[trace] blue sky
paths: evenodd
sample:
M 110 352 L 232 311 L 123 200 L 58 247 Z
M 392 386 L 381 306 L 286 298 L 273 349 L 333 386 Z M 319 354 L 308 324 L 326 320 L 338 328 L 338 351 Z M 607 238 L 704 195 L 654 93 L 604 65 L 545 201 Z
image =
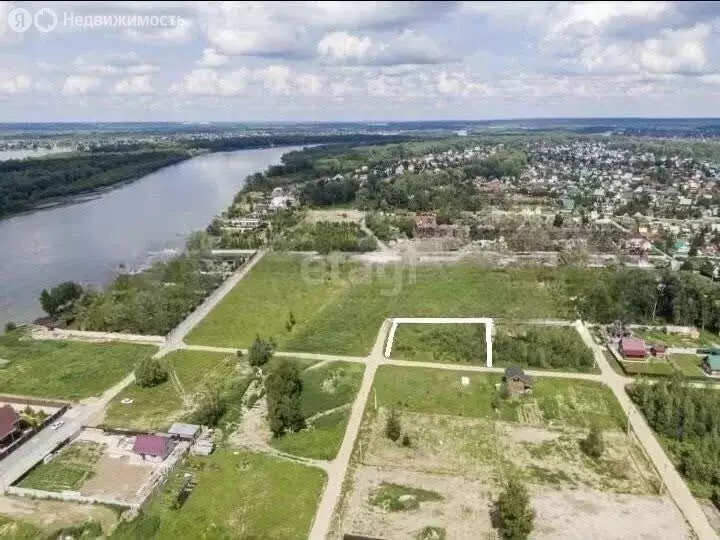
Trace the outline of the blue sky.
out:
M 720 2 L 272 2 L 0 2 L 0 121 L 219 121 L 484 119 L 530 117 L 647 116 L 720 116 Z M 32 15 L 44 7 L 54 10 L 58 25 L 45 33 L 32 26 L 20 33 L 9 22 L 21 7 Z M 133 17 L 164 18 L 165 26 L 132 26 Z M 47 13 L 39 21 L 46 29 L 53 19 Z M 95 20 L 113 21 L 96 27 Z

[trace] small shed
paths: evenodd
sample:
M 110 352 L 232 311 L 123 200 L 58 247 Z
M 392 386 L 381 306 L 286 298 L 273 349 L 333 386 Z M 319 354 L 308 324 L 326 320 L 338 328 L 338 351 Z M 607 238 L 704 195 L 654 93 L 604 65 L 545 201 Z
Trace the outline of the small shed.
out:
M 620 340 L 620 343 L 618 349 L 621 354 L 626 358 L 633 359 L 644 359 L 646 356 L 646 349 L 644 340 L 632 337 L 625 337 Z
M 519 366 L 510 366 L 506 368 L 503 380 L 506 388 L 510 395 L 519 395 L 529 393 L 532 389 L 533 381 Z
M 136 436 L 132 451 L 145 459 L 147 457 L 162 461 L 170 454 L 174 446 L 174 442 L 171 438 L 160 435 L 141 435 Z
M 702 364 L 704 369 L 708 375 L 715 376 L 720 376 L 720 354 L 709 354 L 704 357 Z
M 650 351 L 653 356 L 658 357 L 664 357 L 666 353 L 666 346 L 663 344 L 654 344 L 653 346 L 652 344 Z
M 173 423 L 168 432 L 168 433 L 175 438 L 186 440 L 193 440 L 197 437 L 201 430 L 200 426 L 192 424 L 182 423 Z

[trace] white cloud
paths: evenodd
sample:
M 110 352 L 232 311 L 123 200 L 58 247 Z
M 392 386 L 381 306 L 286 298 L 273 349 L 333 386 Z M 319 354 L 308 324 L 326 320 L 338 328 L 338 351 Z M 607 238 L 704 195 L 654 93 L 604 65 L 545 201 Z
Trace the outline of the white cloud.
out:
M 65 79 L 62 91 L 66 94 L 86 94 L 97 89 L 101 84 L 102 80 L 100 77 L 88 75 L 71 75 Z
M 22 93 L 30 89 L 32 84 L 32 79 L 26 75 L 20 74 L 0 73 L 0 93 L 11 94 L 15 94 Z
M 289 68 L 283 65 L 272 65 L 262 69 L 258 70 L 253 73 L 253 78 L 263 84 L 266 89 L 276 94 L 288 94 L 292 92 L 292 74 Z
M 354 36 L 343 31 L 327 34 L 318 44 L 317 49 L 319 54 L 322 58 L 340 63 L 344 63 L 352 61 L 361 62 L 365 61 L 372 46 L 372 40 L 368 37 L 362 37 Z
M 135 75 L 122 78 L 112 88 L 111 92 L 116 94 L 135 95 L 145 95 L 154 93 L 149 75 L 145 74 L 146 75 Z
M 300 94 L 308 96 L 319 96 L 323 89 L 323 80 L 318 75 L 312 74 L 305 74 L 297 76 L 295 80 L 297 90 Z
M 227 56 L 220 54 L 213 48 L 204 48 L 201 59 L 198 61 L 198 65 L 205 67 L 219 67 L 227 64 L 228 60 Z
M 249 70 L 244 68 L 234 71 L 225 73 L 221 73 L 212 69 L 202 68 L 193 70 L 184 77 L 182 82 L 172 87 L 173 92 L 195 95 L 218 96 L 230 96 L 242 94 L 247 88 L 249 80 Z
M 394 36 L 387 42 L 376 41 L 367 36 L 356 36 L 343 31 L 328 34 L 317 44 L 317 52 L 321 59 L 328 63 L 342 65 L 380 65 L 427 64 L 440 63 L 449 59 L 429 37 L 410 30 L 406 30 Z

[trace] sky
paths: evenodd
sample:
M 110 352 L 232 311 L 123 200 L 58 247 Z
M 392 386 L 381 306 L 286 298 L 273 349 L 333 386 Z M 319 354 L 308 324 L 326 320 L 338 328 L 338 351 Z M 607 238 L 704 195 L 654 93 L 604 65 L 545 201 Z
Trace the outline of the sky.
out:
M 0 2 L 0 122 L 90 121 L 364 121 L 570 117 L 720 117 L 720 2 L 326 2 Z

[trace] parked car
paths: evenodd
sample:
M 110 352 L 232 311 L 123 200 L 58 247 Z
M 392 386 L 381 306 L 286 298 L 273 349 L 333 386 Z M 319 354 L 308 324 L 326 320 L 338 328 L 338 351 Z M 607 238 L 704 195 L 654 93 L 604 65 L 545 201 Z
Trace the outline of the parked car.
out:
M 57 421 L 50 425 L 50 427 L 51 429 L 56 430 L 63 426 L 66 423 L 63 421 Z

